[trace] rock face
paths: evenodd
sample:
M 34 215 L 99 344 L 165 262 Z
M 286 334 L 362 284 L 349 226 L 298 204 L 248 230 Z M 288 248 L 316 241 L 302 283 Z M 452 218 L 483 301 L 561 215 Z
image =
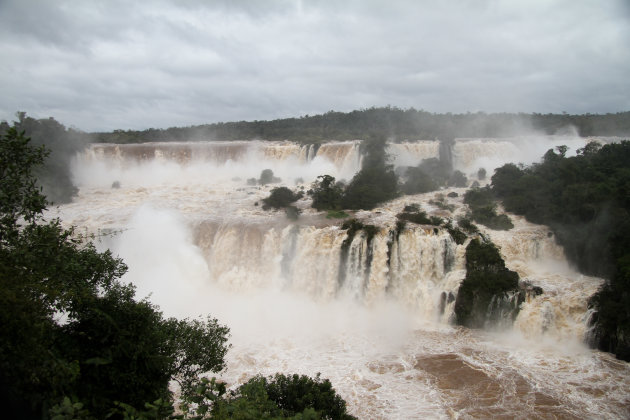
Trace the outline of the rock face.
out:
M 466 249 L 466 265 L 467 273 L 459 288 L 455 304 L 456 323 L 471 328 L 482 328 L 487 327 L 494 328 L 511 325 L 519 310 L 519 306 L 525 298 L 525 292 L 519 288 L 519 277 L 517 273 L 506 268 L 497 248 L 493 243 L 482 238 L 473 238 Z

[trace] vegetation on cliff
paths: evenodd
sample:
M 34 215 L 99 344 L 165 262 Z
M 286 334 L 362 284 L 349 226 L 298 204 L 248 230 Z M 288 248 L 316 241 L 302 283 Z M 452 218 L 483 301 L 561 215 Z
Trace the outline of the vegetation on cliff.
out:
M 466 276 L 459 287 L 455 303 L 455 312 L 457 324 L 472 328 L 479 328 L 499 324 L 507 318 L 511 322 L 518 313 L 520 291 L 518 286 L 519 278 L 517 273 L 506 268 L 498 249 L 492 242 L 477 237 L 471 240 L 466 249 Z
M 494 230 L 511 230 L 514 226 L 509 216 L 502 214 L 497 214 L 497 205 L 495 196 L 489 187 L 481 188 L 478 187 L 467 190 L 464 196 L 464 203 L 468 205 L 471 210 L 470 217 L 476 222 Z
M 492 178 L 492 191 L 501 199 L 506 210 L 526 217 L 530 222 L 549 225 L 559 243 L 564 247 L 566 256 L 581 272 L 606 278 L 607 282 L 589 303 L 597 309 L 592 343 L 601 349 L 615 353 L 620 358 L 630 361 L 630 140 L 602 146 L 592 143 L 577 151 L 577 156 L 566 157 L 567 148 L 562 146 L 545 154 L 541 163 L 525 167 L 509 164 L 497 169 Z

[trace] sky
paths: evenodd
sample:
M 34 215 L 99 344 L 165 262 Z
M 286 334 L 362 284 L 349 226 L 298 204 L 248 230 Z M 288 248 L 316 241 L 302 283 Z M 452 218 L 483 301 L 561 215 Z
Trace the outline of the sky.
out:
M 53 117 L 63 124 L 89 132 L 186 126 L 224 121 L 267 120 L 390 105 L 439 113 L 482 112 L 599 113 L 630 111 L 630 0 L 345 0 L 232 0 L 142 0 L 0 0 L 0 120 L 13 121 L 18 110 L 36 118 Z

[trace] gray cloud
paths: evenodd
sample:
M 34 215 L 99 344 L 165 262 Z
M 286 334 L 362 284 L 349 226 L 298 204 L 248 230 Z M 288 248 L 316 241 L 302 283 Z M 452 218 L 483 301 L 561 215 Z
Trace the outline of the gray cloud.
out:
M 189 1 L 117 2 L 6 0 L 0 2 L 0 119 L 11 119 L 18 109 L 37 117 L 53 116 L 63 123 L 87 130 L 102 130 L 177 126 L 221 121 L 266 119 L 385 105 L 420 108 L 434 112 L 497 111 L 596 113 L 630 110 L 630 46 L 629 10 L 624 0 L 599 2 L 551 1 L 343 1 Z

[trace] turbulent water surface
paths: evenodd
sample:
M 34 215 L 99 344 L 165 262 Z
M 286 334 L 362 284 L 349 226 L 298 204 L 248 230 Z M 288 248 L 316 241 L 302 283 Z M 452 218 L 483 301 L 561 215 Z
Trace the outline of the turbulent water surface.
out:
M 355 236 L 348 250 L 347 263 L 341 264 L 342 243 L 347 236 L 340 223 L 312 210 L 306 197 L 296 204 L 304 211 L 297 222 L 290 222 L 282 212 L 262 210 L 260 203 L 273 186 L 251 186 L 246 183 L 269 167 L 288 187 L 308 189 L 318 175 L 329 174 L 348 181 L 360 166 L 359 142 L 329 142 L 320 146 L 301 146 L 288 142 L 159 143 L 136 145 L 95 145 L 77 158 L 72 171 L 80 188 L 78 199 L 55 210 L 64 221 L 92 233 L 116 233 L 102 236 L 98 246 L 109 247 L 130 266 L 124 279 L 136 283 L 140 297 L 148 296 L 169 316 L 214 316 L 232 329 L 228 368 L 220 376 L 233 386 L 256 374 L 297 373 L 327 377 L 349 404 L 349 411 L 360 418 L 492 418 L 553 419 L 628 418 L 630 414 L 630 367 L 607 354 L 589 349 L 582 344 L 588 321 L 587 301 L 603 280 L 581 275 L 570 268 L 546 227 L 530 224 L 514 215 L 515 229 L 507 232 L 484 230 L 500 248 L 507 265 L 529 283 L 543 288 L 543 295 L 528 298 L 511 328 L 495 331 L 475 331 L 452 326 L 453 304 L 452 298 L 465 274 L 464 245 L 457 245 L 445 230 L 410 224 L 397 236 L 394 217 L 406 204 L 417 203 L 432 215 L 455 218 L 464 212 L 461 189 L 400 198 L 370 212 L 358 212 L 353 216 L 379 227 L 379 232 L 370 243 L 362 233 Z M 458 139 L 452 149 L 454 165 L 473 179 L 481 166 L 489 172 L 507 161 L 533 163 L 551 147 L 566 143 L 574 153 L 586 140 L 563 137 L 532 137 L 513 139 Z M 413 165 L 439 154 L 439 144 L 430 140 L 388 146 L 395 165 Z M 454 211 L 440 209 L 429 203 L 441 196 L 454 207 Z M 449 191 L 459 192 L 459 197 L 446 198 Z

